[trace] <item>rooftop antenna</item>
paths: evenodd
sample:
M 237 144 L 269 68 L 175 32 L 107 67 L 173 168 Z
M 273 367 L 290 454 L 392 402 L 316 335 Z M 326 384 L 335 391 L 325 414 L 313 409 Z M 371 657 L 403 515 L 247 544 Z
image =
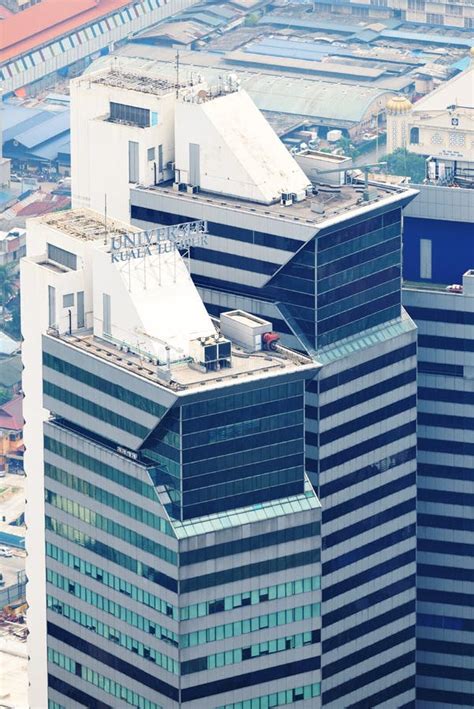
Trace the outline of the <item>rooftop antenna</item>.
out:
M 108 235 L 107 214 L 107 194 L 105 194 L 104 197 L 104 245 L 107 245 L 108 239 Z
M 180 87 L 179 78 L 180 65 L 179 62 L 179 48 L 177 48 L 176 55 L 176 98 L 178 98 L 179 92 L 179 85 Z

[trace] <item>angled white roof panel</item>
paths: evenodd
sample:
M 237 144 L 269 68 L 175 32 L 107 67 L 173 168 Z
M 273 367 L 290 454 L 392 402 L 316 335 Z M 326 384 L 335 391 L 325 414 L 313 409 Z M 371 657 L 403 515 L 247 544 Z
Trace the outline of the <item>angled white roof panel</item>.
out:
M 199 187 L 205 190 L 262 203 L 269 204 L 278 200 L 283 192 L 302 193 L 309 184 L 309 180 L 281 142 L 245 90 L 238 90 L 201 102 L 179 102 L 176 107 L 176 169 L 189 172 L 189 145 L 194 143 L 200 145 L 200 172 Z
M 416 102 L 413 108 L 413 113 L 431 111 L 445 111 L 447 107 L 453 105 L 470 109 L 474 109 L 474 62 L 469 68 L 456 76 L 449 81 L 444 83 L 425 97 Z

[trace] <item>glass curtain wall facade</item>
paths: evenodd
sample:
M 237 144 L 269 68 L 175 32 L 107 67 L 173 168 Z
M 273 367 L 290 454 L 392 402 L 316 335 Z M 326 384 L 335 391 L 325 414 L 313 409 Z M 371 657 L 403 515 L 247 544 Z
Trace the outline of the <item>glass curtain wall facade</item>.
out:
M 321 583 L 320 504 L 304 472 L 304 372 L 281 373 L 261 379 L 177 395 L 152 381 L 138 381 L 137 376 L 48 335 L 44 340 L 44 402 L 51 415 L 44 427 L 49 709 L 60 706 L 131 707 L 159 709 L 237 706 L 241 702 L 274 707 L 293 700 L 308 708 L 320 706 Z M 283 401 L 290 405 L 282 418 Z
M 417 665 L 417 706 L 425 708 L 439 706 L 471 706 L 474 694 L 473 620 L 474 574 L 472 563 L 474 552 L 474 524 L 472 511 L 474 502 L 474 394 L 472 375 L 474 364 L 474 298 L 433 289 L 418 289 L 414 286 L 403 290 L 404 303 L 419 328 L 418 394 L 418 530 Z
M 382 206 L 378 203 L 357 216 L 349 212 L 334 224 L 311 231 L 307 223 L 297 226 L 288 219 L 267 212 L 264 230 L 262 215 L 250 216 L 226 204 L 225 225 L 221 210 L 198 196 L 178 198 L 132 190 L 132 217 L 145 222 L 176 223 L 197 217 L 209 219 L 209 248 L 192 249 L 191 271 L 208 310 L 215 315 L 226 309 L 243 308 L 270 320 L 289 345 L 308 351 L 321 366 L 318 376 L 308 385 L 306 397 L 306 468 L 322 500 L 322 704 L 329 707 L 403 706 L 415 701 L 416 400 L 416 327 L 401 307 L 401 209 L 404 200 Z

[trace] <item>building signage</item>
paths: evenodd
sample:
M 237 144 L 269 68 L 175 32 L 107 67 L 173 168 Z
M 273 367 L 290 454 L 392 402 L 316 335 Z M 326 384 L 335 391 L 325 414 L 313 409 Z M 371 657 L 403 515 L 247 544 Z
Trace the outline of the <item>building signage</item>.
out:
M 121 446 L 117 446 L 117 452 L 133 460 L 138 460 L 138 454 L 135 452 Z
M 161 226 L 151 230 L 125 234 L 112 237 L 110 246 L 111 262 L 121 262 L 188 248 L 192 246 L 207 245 L 208 234 L 207 221 L 200 220 L 169 226 Z

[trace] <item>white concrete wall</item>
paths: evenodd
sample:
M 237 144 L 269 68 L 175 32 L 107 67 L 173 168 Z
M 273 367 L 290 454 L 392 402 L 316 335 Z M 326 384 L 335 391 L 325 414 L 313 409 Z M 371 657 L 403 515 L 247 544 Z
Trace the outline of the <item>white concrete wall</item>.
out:
M 223 194 L 261 203 L 270 203 L 279 199 L 282 192 L 304 192 L 309 180 L 276 135 L 266 120 L 245 91 L 240 90 L 207 100 L 202 103 L 180 100 L 176 106 L 175 140 L 176 144 L 176 169 L 179 173 L 179 182 L 190 184 L 189 144 L 200 145 L 200 170 L 199 187 L 206 191 Z
M 136 141 L 139 145 L 139 183 L 145 186 L 154 185 L 154 164 L 147 159 L 149 148 L 155 148 L 155 160 L 158 168 L 158 146 L 163 144 L 163 164 L 174 160 L 174 110 L 175 96 L 173 91 L 163 97 L 94 83 L 90 76 L 71 82 L 71 150 L 72 172 L 72 208 L 85 207 L 104 213 L 107 196 L 107 215 L 126 222 L 130 221 L 129 194 L 129 168 L 128 141 Z M 158 114 L 158 125 L 145 128 L 107 122 L 110 101 L 148 109 Z

